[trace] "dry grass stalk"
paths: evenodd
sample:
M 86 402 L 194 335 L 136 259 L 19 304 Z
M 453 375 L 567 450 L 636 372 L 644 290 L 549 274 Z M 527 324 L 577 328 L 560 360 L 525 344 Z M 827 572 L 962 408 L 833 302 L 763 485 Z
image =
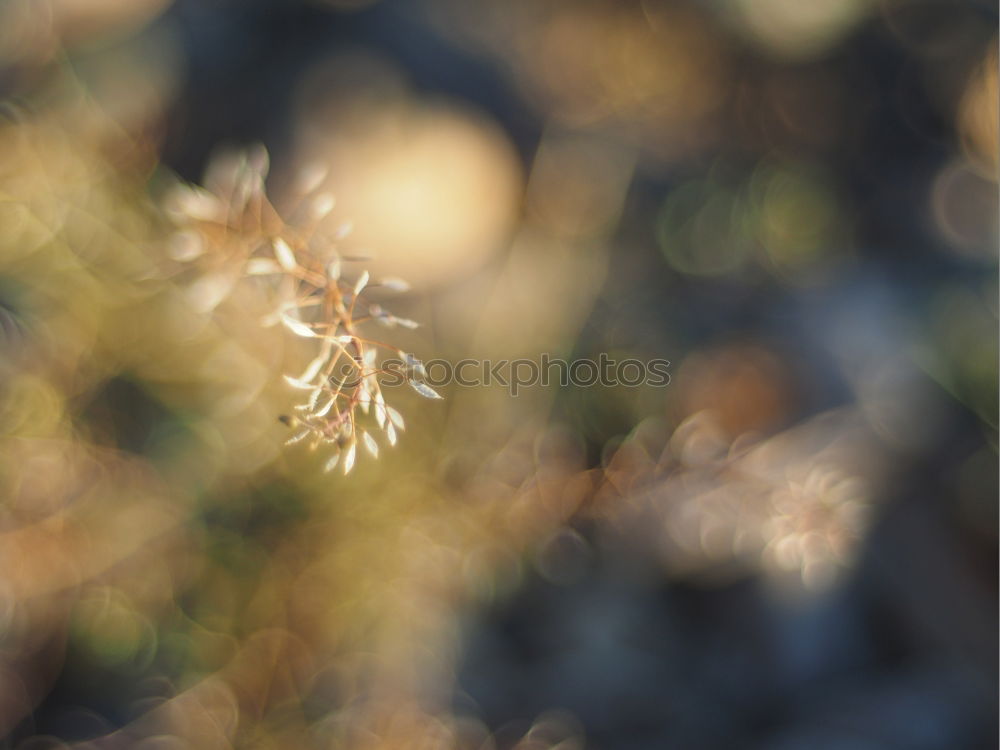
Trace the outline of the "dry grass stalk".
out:
M 347 280 L 341 271 L 345 262 L 359 260 L 339 253 L 338 246 L 351 229 L 346 224 L 330 235 L 324 232 L 325 220 L 335 206 L 332 196 L 318 190 L 326 173 L 314 167 L 300 175 L 296 204 L 286 220 L 277 210 L 264 191 L 269 162 L 266 151 L 260 146 L 249 151 L 218 156 L 206 171 L 205 186 L 178 185 L 167 198 L 165 210 L 177 227 L 169 245 L 173 259 L 198 265 L 199 276 L 189 289 L 193 303 L 205 312 L 214 309 L 244 276 L 264 277 L 277 295 L 278 306 L 261 324 L 281 324 L 293 335 L 315 341 L 315 354 L 302 373 L 284 376 L 287 383 L 304 394 L 294 416 L 282 416 L 282 421 L 297 429 L 287 443 L 307 442 L 311 447 L 332 446 L 332 454 L 324 466 L 327 472 L 338 466 L 346 475 L 355 464 L 359 446 L 374 457 L 380 453 L 378 435 L 393 446 L 405 424 L 402 415 L 386 402 L 379 378 L 392 365 L 394 376 L 404 376 L 416 393 L 429 398 L 441 397 L 422 380 L 424 373 L 420 359 L 392 345 L 362 335 L 361 325 L 374 322 L 388 328 L 416 328 L 416 322 L 394 316 L 380 305 L 363 301 L 365 291 L 375 286 L 390 291 L 404 291 L 409 287 L 400 279 L 371 279 L 366 270 Z

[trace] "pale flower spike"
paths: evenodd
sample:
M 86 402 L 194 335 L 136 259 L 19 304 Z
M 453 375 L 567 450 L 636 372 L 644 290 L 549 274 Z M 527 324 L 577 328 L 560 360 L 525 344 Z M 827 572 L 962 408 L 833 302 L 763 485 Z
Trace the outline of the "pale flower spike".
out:
M 422 362 L 412 354 L 362 335 L 359 329 L 366 321 L 389 327 L 417 328 L 416 321 L 396 317 L 377 304 L 359 300 L 370 288 L 385 292 L 407 292 L 410 287 L 404 280 L 389 276 L 375 281 L 363 269 L 352 284 L 342 279 L 342 263 L 366 260 L 362 255 L 343 255 L 338 244 L 351 233 L 351 222 L 340 221 L 333 230 L 321 231 L 324 220 L 336 206 L 333 195 L 320 191 L 328 173 L 323 165 L 313 165 L 299 173 L 297 202 L 286 217 L 279 214 L 264 191 L 269 162 L 265 148 L 256 147 L 245 152 L 219 155 L 206 170 L 205 187 L 180 185 L 168 196 L 164 211 L 177 227 L 166 253 L 169 258 L 199 271 L 187 291 L 193 305 L 207 314 L 226 299 L 241 277 L 253 277 L 274 299 L 274 310 L 260 322 L 264 327 L 280 323 L 294 336 L 315 341 L 316 349 L 299 376 L 284 374 L 286 385 L 302 392 L 302 400 L 294 404 L 295 416 L 280 419 L 296 430 L 286 444 L 306 442 L 311 450 L 323 445 L 333 449 L 322 467 L 327 473 L 337 467 L 347 475 L 356 463 L 359 441 L 373 458 L 379 456 L 379 444 L 372 432 L 381 431 L 391 447 L 405 426 L 401 413 L 387 403 L 377 376 L 382 361 L 389 356 L 405 361 L 409 385 L 424 398 L 441 399 L 440 395 L 422 381 L 426 376 Z M 342 369 L 345 365 L 355 369 L 349 378 Z M 367 421 L 374 426 L 364 430 L 358 423 Z

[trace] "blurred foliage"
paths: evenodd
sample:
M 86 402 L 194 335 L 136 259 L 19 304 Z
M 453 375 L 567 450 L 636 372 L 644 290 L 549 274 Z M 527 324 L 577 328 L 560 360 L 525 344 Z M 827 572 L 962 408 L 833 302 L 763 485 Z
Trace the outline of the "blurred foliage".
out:
M 0 732 L 4 748 L 362 748 L 737 747 L 774 725 L 721 707 L 832 689 L 807 677 L 832 652 L 816 626 L 802 631 L 786 693 L 766 691 L 773 665 L 745 670 L 731 653 L 718 673 L 737 698 L 697 692 L 714 674 L 664 676 L 659 643 L 702 644 L 678 626 L 615 635 L 666 588 L 723 591 L 735 581 L 764 581 L 790 629 L 794 611 L 844 596 L 857 608 L 876 598 L 914 642 L 937 644 L 926 659 L 954 666 L 963 711 L 939 736 L 880 719 L 839 736 L 841 703 L 808 714 L 826 735 L 773 731 L 773 747 L 815 747 L 867 737 L 869 746 L 988 747 L 995 712 L 995 591 L 997 427 L 997 48 L 995 11 L 977 4 L 882 0 L 571 1 L 267 2 L 12 0 L 0 6 L 3 119 L 0 123 Z M 409 429 L 399 444 L 345 477 L 323 474 L 327 456 L 286 442 L 295 394 L 281 378 L 313 358 L 304 341 L 260 322 L 274 310 L 273 288 L 235 271 L 216 295 L 219 269 L 188 263 L 170 206 L 179 181 L 212 183 L 211 156 L 262 139 L 275 158 L 266 182 L 277 213 L 294 209 L 303 166 L 322 164 L 337 202 L 316 222 L 346 256 L 368 256 L 375 275 L 405 276 L 414 286 L 393 308 L 427 326 L 392 332 L 404 349 L 442 358 L 595 357 L 671 359 L 670 387 L 528 387 L 513 399 L 503 387 L 443 388 L 444 402 L 393 393 Z M 566 603 L 579 639 L 531 645 L 550 632 L 545 613 Z M 763 629 L 746 603 L 709 615 Z M 526 612 L 529 633 L 482 623 Z M 573 648 L 582 656 L 547 682 L 540 676 Z M 932 704 L 951 706 L 944 683 L 931 689 Z M 911 663 L 873 636 L 872 649 Z M 672 619 L 699 610 L 681 601 Z M 877 667 L 843 657 L 858 673 Z

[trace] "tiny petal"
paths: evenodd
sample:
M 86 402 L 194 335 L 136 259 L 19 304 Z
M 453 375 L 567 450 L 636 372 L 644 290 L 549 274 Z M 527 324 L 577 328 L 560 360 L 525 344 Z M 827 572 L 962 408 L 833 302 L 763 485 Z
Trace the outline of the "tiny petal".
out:
M 323 417 L 327 415 L 332 407 L 336 401 L 336 397 L 331 397 L 326 404 L 316 411 L 313 416 L 318 417 Z
M 309 410 L 315 409 L 318 402 L 319 397 L 324 388 L 321 387 L 315 387 L 312 391 L 306 405 Z
M 378 458 L 379 451 L 379 447 L 375 439 L 367 432 L 362 432 L 362 439 L 368 452 L 374 457 Z
M 310 429 L 304 429 L 287 440 L 285 441 L 285 445 L 292 445 L 301 441 L 310 434 Z
M 294 333 L 299 336 L 309 338 L 316 338 L 317 334 L 306 324 L 284 313 L 281 317 L 281 322 Z
M 354 297 L 358 296 L 368 283 L 369 278 L 369 274 L 367 271 L 363 271 L 361 275 L 355 284 L 353 291 Z
M 391 421 L 386 424 L 385 430 L 388 442 L 391 446 L 395 446 L 397 442 L 397 434 L 394 426 Z
M 330 261 L 327 267 L 327 274 L 329 279 L 333 281 L 339 280 L 341 272 L 341 261 L 339 257 L 336 257 Z
M 415 329 L 419 327 L 419 323 L 410 319 L 394 317 L 393 320 L 394 323 L 408 329 Z
M 443 399 L 440 395 L 430 387 L 423 383 L 414 379 L 410 379 L 409 382 L 410 386 L 419 394 L 430 399 Z
M 266 275 L 280 273 L 283 269 L 275 261 L 269 258 L 252 258 L 247 262 L 246 271 L 247 275 Z
M 385 406 L 389 420 L 400 430 L 405 430 L 405 422 L 400 412 L 393 407 L 388 405 Z
M 219 220 L 224 214 L 224 207 L 221 201 L 213 194 L 201 188 L 183 185 L 177 187 L 173 193 L 168 199 L 168 210 L 196 221 L 212 221 Z
M 298 266 L 293 252 L 285 240 L 279 237 L 273 240 L 273 247 L 275 256 L 278 262 L 285 271 L 292 271 Z
M 340 454 L 335 452 L 327 461 L 324 466 L 323 471 L 328 473 L 334 469 L 337 465 L 340 458 Z
M 343 468 L 343 472 L 345 475 L 349 473 L 354 466 L 356 455 L 356 444 L 351 443 L 344 454 Z

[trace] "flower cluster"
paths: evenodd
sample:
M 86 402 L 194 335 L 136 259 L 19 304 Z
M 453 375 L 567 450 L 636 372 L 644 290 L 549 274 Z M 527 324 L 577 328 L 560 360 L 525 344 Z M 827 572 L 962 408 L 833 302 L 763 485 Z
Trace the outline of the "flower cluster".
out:
M 388 278 L 373 280 L 365 270 L 347 280 L 342 273 L 342 264 L 358 259 L 340 254 L 338 245 L 350 231 L 349 224 L 324 234 L 325 219 L 335 206 L 332 196 L 319 190 L 325 178 L 324 170 L 313 168 L 300 175 L 297 204 L 284 219 L 268 198 L 264 189 L 269 160 L 263 148 L 217 157 L 206 172 L 205 187 L 179 184 L 166 200 L 166 212 L 178 227 L 170 242 L 170 255 L 177 261 L 198 263 L 199 274 L 188 290 L 193 304 L 205 312 L 216 307 L 245 275 L 267 279 L 277 298 L 277 308 L 261 322 L 265 325 L 281 324 L 296 336 L 316 341 L 315 355 L 301 374 L 284 376 L 288 385 L 304 393 L 294 415 L 280 418 L 296 431 L 287 443 L 308 442 L 312 448 L 327 444 L 334 449 L 324 468 L 328 471 L 338 466 L 346 474 L 355 464 L 359 444 L 374 457 L 379 454 L 379 434 L 392 446 L 405 423 L 400 413 L 386 402 L 377 378 L 383 371 L 380 364 L 388 355 L 405 363 L 405 375 L 412 388 L 423 397 L 438 399 L 439 395 L 422 380 L 425 374 L 421 360 L 393 346 L 361 335 L 360 326 L 371 321 L 388 328 L 416 328 L 416 322 L 395 316 L 378 304 L 361 300 L 366 290 L 375 287 L 398 292 L 409 288 L 403 280 Z

